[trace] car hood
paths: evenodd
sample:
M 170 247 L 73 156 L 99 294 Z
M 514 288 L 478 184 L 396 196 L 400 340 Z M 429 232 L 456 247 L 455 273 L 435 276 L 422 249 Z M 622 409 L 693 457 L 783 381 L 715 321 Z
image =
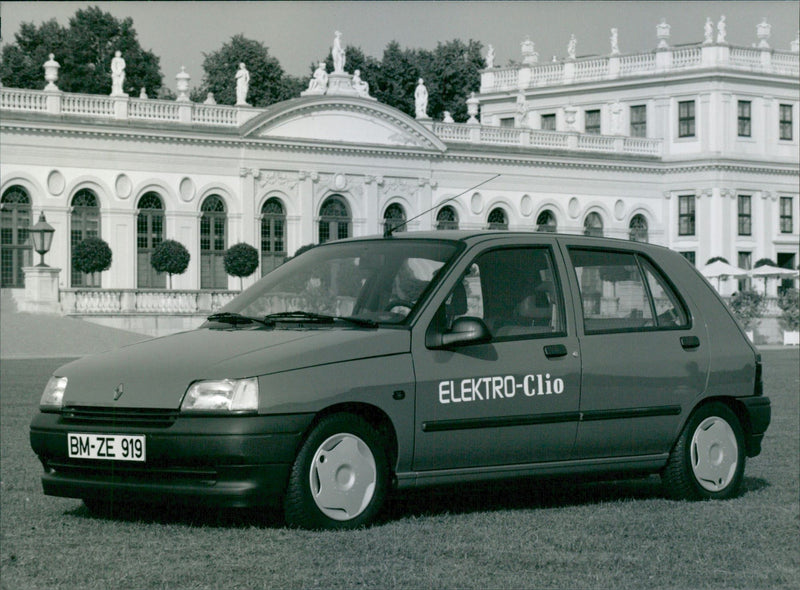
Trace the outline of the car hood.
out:
M 193 381 L 207 379 L 244 378 L 362 358 L 399 354 L 410 351 L 410 332 L 402 329 L 355 329 L 335 327 L 323 327 L 308 329 L 200 329 L 142 342 L 101 354 L 83 358 L 61 367 L 54 374 L 69 378 L 63 406 L 79 406 L 177 409 L 187 388 Z M 122 395 L 115 401 L 115 390 L 121 383 Z

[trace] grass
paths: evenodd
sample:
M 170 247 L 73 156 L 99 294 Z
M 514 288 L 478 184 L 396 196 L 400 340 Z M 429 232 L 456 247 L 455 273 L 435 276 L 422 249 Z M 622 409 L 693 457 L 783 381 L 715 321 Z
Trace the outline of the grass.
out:
M 139 588 L 276 588 L 353 587 L 464 588 L 796 588 L 800 582 L 800 417 L 800 360 L 797 349 L 764 351 L 766 390 L 773 403 L 773 418 L 760 456 L 747 462 L 743 495 L 731 501 L 688 503 L 663 498 L 657 477 L 619 482 L 592 482 L 571 480 L 529 481 L 408 492 L 393 497 L 380 524 L 354 532 L 313 532 L 284 529 L 277 514 L 256 511 L 140 510 L 116 519 L 93 518 L 77 500 L 44 497 L 39 481 L 40 467 L 28 444 L 28 426 L 45 380 L 60 361 L 42 360 L 3 361 L 1 378 L 0 447 L 0 550 L 2 587 L 10 589 Z

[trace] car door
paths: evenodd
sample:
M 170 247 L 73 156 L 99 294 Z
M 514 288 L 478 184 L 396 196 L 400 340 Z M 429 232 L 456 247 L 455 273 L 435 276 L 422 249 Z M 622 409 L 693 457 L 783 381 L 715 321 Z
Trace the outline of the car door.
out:
M 580 299 L 574 304 L 578 312 L 582 370 L 580 410 L 581 415 L 574 455 L 579 459 L 667 453 L 679 427 L 695 400 L 705 389 L 709 365 L 709 349 L 704 322 L 694 321 L 691 307 L 650 256 L 621 244 L 618 250 L 601 249 L 579 244 L 568 244 L 565 257 L 571 262 L 573 289 Z
M 563 261 L 552 239 L 531 237 L 524 242 L 499 239 L 468 251 L 446 279 L 426 318 L 421 318 L 411 343 L 417 383 L 414 466 L 415 471 L 509 465 L 568 459 L 576 436 L 580 390 L 580 362 L 573 320 L 564 305 Z M 492 335 L 488 341 L 441 346 L 441 335 L 453 329 L 459 318 L 478 318 Z

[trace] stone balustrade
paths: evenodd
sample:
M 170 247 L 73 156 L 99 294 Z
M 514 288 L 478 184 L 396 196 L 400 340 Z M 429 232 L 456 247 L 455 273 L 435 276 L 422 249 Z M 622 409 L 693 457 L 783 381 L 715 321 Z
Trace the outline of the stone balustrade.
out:
M 529 65 L 518 65 L 502 68 L 493 68 L 482 71 L 480 94 L 514 91 L 522 89 L 586 82 L 591 82 L 704 68 L 717 68 L 748 71 L 794 77 L 800 76 L 800 59 L 797 53 L 779 51 L 767 48 L 752 48 L 723 45 L 697 45 L 669 48 L 655 52 L 587 58 Z
M 60 290 L 62 311 L 67 315 L 116 314 L 197 314 L 214 312 L 232 300 L 238 293 L 233 291 L 179 291 L 135 289 L 73 289 Z
M 502 127 L 433 122 L 432 131 L 445 142 L 528 147 L 548 149 L 614 153 L 642 156 L 661 157 L 663 140 L 650 138 L 635 138 L 619 136 L 586 135 L 575 132 L 558 132 L 515 127 Z

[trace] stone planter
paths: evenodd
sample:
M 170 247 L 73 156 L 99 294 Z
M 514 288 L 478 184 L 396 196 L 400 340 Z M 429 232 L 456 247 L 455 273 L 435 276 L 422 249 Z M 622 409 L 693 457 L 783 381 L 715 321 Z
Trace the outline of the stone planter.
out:
M 783 344 L 795 346 L 796 345 L 800 345 L 800 331 L 797 330 L 789 331 L 788 330 L 783 332 Z

